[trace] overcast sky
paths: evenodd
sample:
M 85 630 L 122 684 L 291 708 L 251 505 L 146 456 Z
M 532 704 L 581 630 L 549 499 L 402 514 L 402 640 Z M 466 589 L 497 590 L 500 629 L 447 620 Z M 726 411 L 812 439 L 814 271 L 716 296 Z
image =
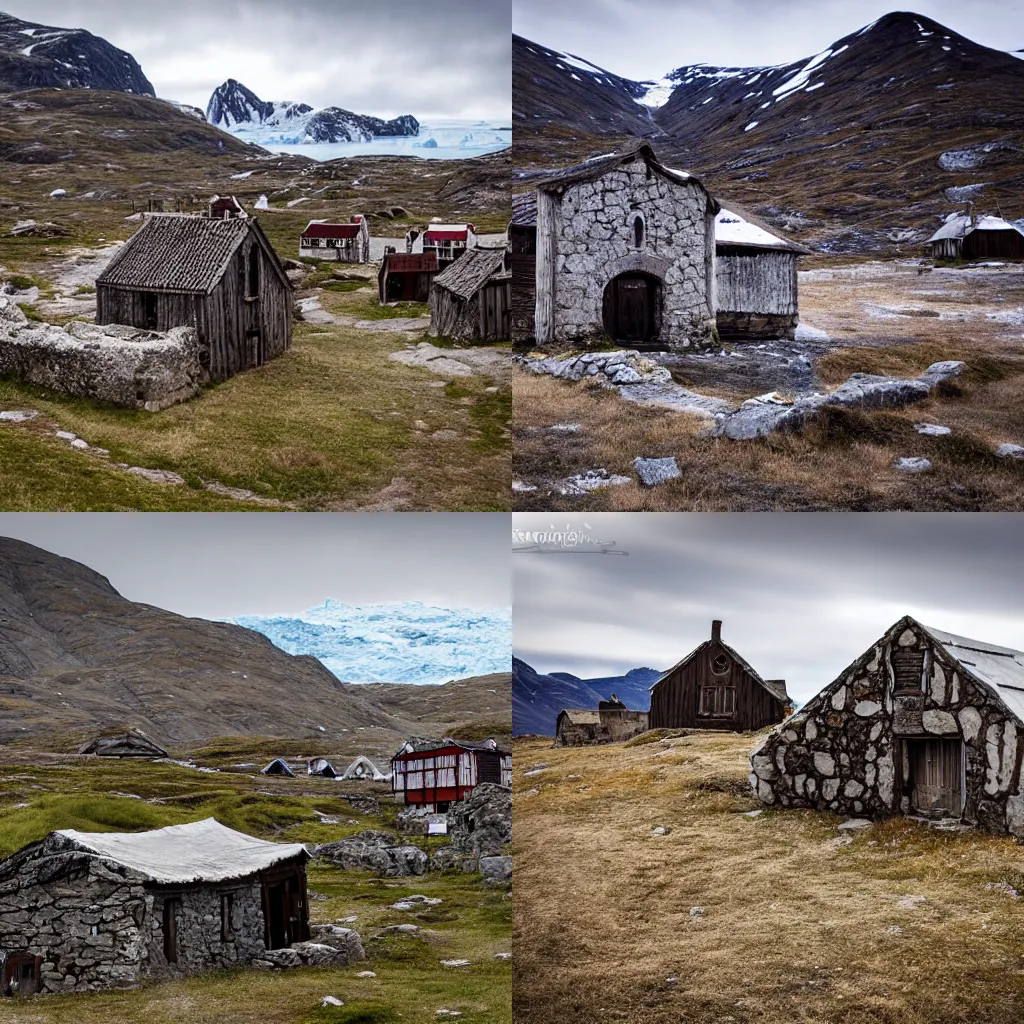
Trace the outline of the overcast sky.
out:
M 583 677 L 613 675 L 641 665 L 665 670 L 710 636 L 711 619 L 723 619 L 723 637 L 765 678 L 786 678 L 790 695 L 803 702 L 832 680 L 902 616 L 908 614 L 933 627 L 1016 649 L 1024 648 L 1024 514 L 889 513 L 599 513 L 575 515 L 516 512 L 513 529 L 535 531 L 579 529 L 629 555 L 513 553 L 514 652 L 540 672 L 567 671 Z
M 699 0 L 588 0 L 585 17 L 581 17 L 581 4 L 570 0 L 512 0 L 512 31 L 551 48 L 576 54 L 624 77 L 641 80 L 657 79 L 679 66 L 702 63 L 723 66 L 761 66 L 787 63 L 816 54 L 835 41 L 893 10 L 908 9 L 933 19 L 983 45 L 1006 50 L 1024 47 L 1024 4 L 1018 0 L 915 0 L 908 8 L 881 0 Z
M 104 575 L 124 597 L 187 615 L 221 620 L 245 614 L 297 613 L 332 598 L 351 604 L 416 600 L 445 607 L 500 608 L 510 604 L 508 515 L 479 513 L 259 513 L 0 513 L 0 536 L 17 538 L 85 564 Z
M 510 119 L 511 101 L 510 9 L 508 0 L 284 0 L 3 0 L 0 9 L 11 15 L 46 25 L 86 29 L 134 55 L 160 97 L 190 103 L 205 109 L 213 90 L 228 78 L 240 80 L 264 100 L 296 100 L 318 107 L 335 105 L 362 114 L 390 117 L 409 112 L 421 120 L 444 118 Z

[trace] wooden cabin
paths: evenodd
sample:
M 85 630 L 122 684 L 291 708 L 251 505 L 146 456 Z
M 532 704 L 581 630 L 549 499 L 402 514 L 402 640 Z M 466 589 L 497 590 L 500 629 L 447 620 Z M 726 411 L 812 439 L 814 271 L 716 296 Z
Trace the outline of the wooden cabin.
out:
M 433 252 L 438 261 L 438 266 L 443 269 L 477 245 L 474 225 L 470 223 L 462 224 L 437 224 L 429 224 L 422 236 L 422 249 L 424 253 Z
M 216 195 L 208 202 L 205 216 L 216 219 L 229 219 L 234 218 L 245 219 L 249 216 L 235 196 L 222 196 Z
M 757 730 L 782 721 L 791 707 L 784 680 L 765 680 L 734 650 L 721 640 L 721 620 L 712 622 L 712 636 L 661 676 L 651 689 L 649 728 L 698 728 L 741 732 Z
M 562 709 L 556 720 L 554 746 L 578 746 L 626 741 L 648 730 L 649 712 L 629 710 L 613 693 L 609 700 L 600 700 L 597 711 L 588 709 Z
M 799 317 L 797 281 L 797 257 L 811 252 L 807 248 L 780 237 L 754 215 L 732 204 L 719 210 L 715 222 L 715 248 L 716 322 L 720 340 L 749 341 L 794 337 Z
M 350 222 L 340 223 L 322 220 L 310 221 L 302 232 L 299 242 L 299 256 L 339 262 L 362 263 L 368 262 L 370 257 L 370 239 L 367 219 L 358 213 L 352 217 Z
M 536 293 L 536 252 L 537 242 L 536 219 L 536 193 L 512 195 L 513 216 L 508 229 L 513 281 L 511 300 L 512 311 L 511 334 L 513 342 L 528 343 L 534 341 Z
M 939 229 L 927 240 L 932 258 L 973 260 L 996 259 L 1024 259 L 1024 232 L 1016 224 L 995 216 L 977 217 L 971 212 L 950 215 Z
M 429 812 L 447 811 L 451 804 L 463 800 L 480 783 L 489 782 L 511 787 L 511 753 L 500 748 L 494 739 L 477 743 L 446 738 L 439 740 L 410 739 L 391 760 L 393 790 L 396 802 L 417 806 Z
M 479 341 L 497 341 L 511 339 L 511 301 L 512 275 L 507 249 L 474 248 L 444 269 L 433 279 L 430 292 L 431 334 L 437 337 Z
M 385 253 L 378 276 L 379 301 L 381 305 L 391 302 L 400 301 L 429 302 L 431 284 L 438 271 L 437 257 L 434 252 L 413 254 L 390 251 Z
M 117 253 L 97 279 L 97 324 L 120 324 L 160 332 L 187 325 L 196 328 L 202 367 L 212 381 L 224 381 L 237 373 L 261 365 L 290 347 L 293 288 L 274 250 L 255 218 L 219 218 L 182 215 L 151 215 Z

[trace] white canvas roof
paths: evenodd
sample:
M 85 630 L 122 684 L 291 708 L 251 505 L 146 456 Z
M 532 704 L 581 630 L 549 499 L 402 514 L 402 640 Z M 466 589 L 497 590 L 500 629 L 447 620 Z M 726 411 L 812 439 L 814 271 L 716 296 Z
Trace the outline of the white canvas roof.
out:
M 1011 230 L 1024 234 L 1018 226 L 999 217 L 985 216 L 979 218 L 972 229 L 970 222 L 970 217 L 965 214 L 951 214 L 943 224 L 928 240 L 929 242 L 947 239 L 964 237 L 973 230 L 994 231 Z
M 922 628 L 938 642 L 949 656 L 961 664 L 975 679 L 993 689 L 1013 713 L 1024 722 L 1024 652 L 998 646 L 948 633 L 922 624 Z
M 216 882 L 248 876 L 287 860 L 307 854 L 303 844 L 283 844 L 264 841 L 226 827 L 211 817 L 197 822 L 138 833 L 88 833 L 70 829 L 54 833 L 70 840 L 79 848 L 138 872 L 156 882 L 166 884 L 185 884 L 197 882 Z

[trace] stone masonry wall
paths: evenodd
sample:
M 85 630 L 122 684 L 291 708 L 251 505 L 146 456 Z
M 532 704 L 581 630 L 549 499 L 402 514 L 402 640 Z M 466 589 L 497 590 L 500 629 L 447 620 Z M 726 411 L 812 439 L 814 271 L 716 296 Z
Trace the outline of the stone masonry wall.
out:
M 10 376 L 62 393 L 85 397 L 123 407 L 157 411 L 195 396 L 204 378 L 195 331 L 190 327 L 180 327 L 162 334 L 119 325 L 97 325 L 74 321 L 65 328 L 29 321 L 10 297 L 0 296 L 0 376 Z
M 713 283 L 707 275 L 707 197 L 699 183 L 676 184 L 655 173 L 648 177 L 645 160 L 638 158 L 595 181 L 570 185 L 562 197 L 557 222 L 555 249 L 554 340 L 559 343 L 586 341 L 603 333 L 603 298 L 606 284 L 621 273 L 636 270 L 653 274 L 662 281 L 663 308 L 659 340 L 673 348 L 702 347 L 714 342 Z M 644 245 L 635 249 L 631 216 L 638 209 L 644 216 Z
M 906 777 L 902 739 L 955 738 L 963 739 L 965 786 L 963 820 L 997 833 L 1024 835 L 1024 797 L 1019 793 L 1022 745 L 1018 743 L 1018 723 L 994 693 L 965 674 L 931 637 L 911 620 L 902 620 L 836 680 L 794 715 L 775 727 L 752 753 L 750 782 L 760 800 L 767 805 L 813 808 L 842 814 L 878 817 L 909 812 L 910 796 L 902 791 L 901 780 Z M 924 689 L 920 695 L 902 696 L 893 694 L 892 651 L 924 651 Z

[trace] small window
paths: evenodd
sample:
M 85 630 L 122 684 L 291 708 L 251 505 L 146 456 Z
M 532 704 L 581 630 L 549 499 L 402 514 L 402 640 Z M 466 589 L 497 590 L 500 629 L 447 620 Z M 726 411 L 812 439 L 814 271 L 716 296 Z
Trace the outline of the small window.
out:
M 143 325 L 146 330 L 157 330 L 158 322 L 158 301 L 156 293 L 144 293 L 142 297 L 143 311 Z
M 642 248 L 644 239 L 644 226 L 642 218 L 638 216 L 633 220 L 634 243 L 634 247 L 638 249 Z
M 234 941 L 234 935 L 232 925 L 233 894 L 221 894 L 221 939 L 224 943 Z
M 177 918 L 181 900 L 177 898 L 168 898 L 164 900 L 163 911 L 163 936 L 165 960 L 169 963 L 177 963 L 177 940 L 176 936 Z
M 717 675 L 722 675 L 726 673 L 730 666 L 729 659 L 723 654 L 719 654 L 712 660 L 712 671 Z
M 699 715 L 706 717 L 732 717 L 735 713 L 735 687 L 709 686 L 701 688 Z
M 260 254 L 257 246 L 253 246 L 250 250 L 248 266 L 248 297 L 258 297 L 260 290 Z

